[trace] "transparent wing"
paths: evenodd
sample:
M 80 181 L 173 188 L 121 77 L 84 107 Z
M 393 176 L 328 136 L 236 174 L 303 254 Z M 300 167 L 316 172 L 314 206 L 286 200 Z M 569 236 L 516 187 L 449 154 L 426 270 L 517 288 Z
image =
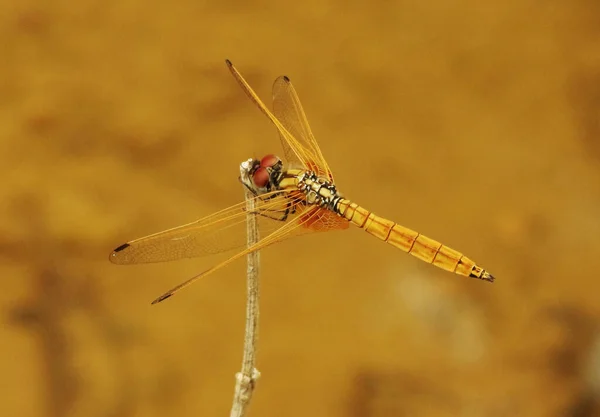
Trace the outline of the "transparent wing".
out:
M 110 261 L 116 264 L 132 264 L 162 262 L 203 256 L 240 248 L 246 246 L 246 203 L 242 202 L 191 223 L 133 240 L 122 245 L 115 249 L 109 257 Z M 293 219 L 304 209 L 304 199 L 302 193 L 277 190 L 254 198 L 255 204 L 254 214 L 258 217 L 259 232 L 264 237 Z
M 276 127 L 280 135 L 284 150 L 286 159 L 291 162 L 296 162 L 300 163 L 302 167 L 330 176 L 330 171 L 321 155 L 320 150 L 316 151 L 309 141 L 296 138 L 293 133 L 288 130 L 288 127 L 299 132 L 308 127 L 307 121 L 304 127 L 302 127 L 301 116 L 305 122 L 306 118 L 291 84 L 287 87 L 282 89 L 280 93 L 282 98 L 281 103 L 277 105 L 281 108 L 289 101 L 291 106 L 286 112 L 286 117 L 289 121 L 284 122 L 280 120 L 269 110 L 242 76 L 228 59 L 226 62 L 233 76 L 248 96 L 255 104 L 263 114 L 265 114 Z M 284 97 L 286 93 L 286 89 L 294 95 L 286 100 Z M 301 111 L 301 115 L 296 112 Z M 299 129 L 295 126 L 300 125 Z M 297 119 L 296 123 L 292 122 Z
M 246 246 L 246 201 L 191 223 L 125 243 L 114 250 L 110 256 L 111 262 L 119 264 L 131 264 L 170 261 L 185 258 L 204 256 Z M 257 218 L 261 240 L 224 261 L 186 281 L 157 298 L 153 304 L 164 300 L 201 278 L 223 267 L 236 259 L 277 242 L 306 233 L 345 229 L 349 224 L 347 220 L 326 209 L 315 206 L 307 206 L 304 194 L 298 190 L 279 190 L 263 194 L 253 199 L 254 207 L 251 212 Z M 286 157 L 289 161 L 299 162 L 301 166 L 327 177 L 333 178 L 311 131 L 297 95 L 287 76 L 277 80 L 274 86 L 274 106 L 281 121 L 268 109 L 231 63 L 226 61 L 232 74 L 249 97 L 277 128 L 281 137 Z
M 303 210 L 299 212 L 297 216 L 287 222 L 282 226 L 264 237 L 257 243 L 238 253 L 224 261 L 187 280 L 166 292 L 152 302 L 153 305 L 165 300 L 184 288 L 190 285 L 196 281 L 218 270 L 239 258 L 292 236 L 296 236 L 308 232 L 314 232 L 348 228 L 349 223 L 346 220 L 327 210 L 313 206 L 303 206 Z
M 349 221 L 333 212 L 329 210 L 318 208 L 315 212 L 310 214 L 310 218 L 301 220 L 307 220 L 303 224 L 304 229 L 315 232 L 323 232 L 347 229 L 349 226 Z
M 290 80 L 287 76 L 280 76 L 275 81 L 273 85 L 273 112 L 275 116 L 302 147 L 301 152 L 307 156 L 314 165 L 308 167 L 320 176 L 328 178 L 333 182 L 333 176 L 316 140 L 311 130 L 306 116 L 297 93 Z M 294 156 L 298 153 L 291 147 L 295 144 L 287 141 L 285 136 L 280 134 L 282 144 L 286 158 L 291 162 L 298 160 Z

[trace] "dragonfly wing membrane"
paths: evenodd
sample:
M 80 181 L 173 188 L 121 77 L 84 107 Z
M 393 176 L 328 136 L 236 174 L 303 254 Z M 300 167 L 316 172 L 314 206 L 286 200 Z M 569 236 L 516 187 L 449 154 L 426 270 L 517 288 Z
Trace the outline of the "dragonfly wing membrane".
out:
M 298 162 L 302 167 L 333 179 L 331 173 L 311 132 L 305 115 L 297 95 L 288 77 L 281 77 L 276 80 L 274 87 L 274 98 L 276 103 L 275 107 L 282 119 L 272 113 L 262 101 L 231 62 L 227 60 L 226 62 L 232 74 L 247 95 L 259 109 L 276 127 L 280 135 L 286 159 L 290 162 Z
M 109 258 L 114 264 L 133 264 L 163 262 L 215 254 L 244 247 L 246 243 L 246 218 L 245 201 L 194 222 L 181 226 L 127 242 L 114 250 Z M 288 221 L 294 218 L 303 207 L 301 199 L 288 192 L 279 190 L 256 197 L 254 214 L 258 216 L 259 232 L 263 235 L 268 235 Z
M 287 76 L 280 76 L 275 81 L 273 85 L 273 113 L 286 129 L 297 141 L 291 142 L 288 141 L 285 135 L 280 135 L 281 140 L 287 160 L 293 161 L 296 154 L 302 154 L 308 162 L 308 168 L 312 170 L 318 175 L 333 181 L 333 176 L 316 140 L 312 132 L 306 116 L 297 93 L 290 80 Z
M 315 207 L 309 207 L 303 209 L 294 219 L 289 221 L 251 246 L 220 263 L 187 280 L 166 292 L 153 301 L 152 305 L 161 302 L 169 298 L 177 292 L 192 284 L 201 278 L 218 270 L 239 258 L 248 254 L 264 248 L 268 246 L 286 239 L 290 237 L 312 231 L 307 225 L 314 221 L 320 210 Z

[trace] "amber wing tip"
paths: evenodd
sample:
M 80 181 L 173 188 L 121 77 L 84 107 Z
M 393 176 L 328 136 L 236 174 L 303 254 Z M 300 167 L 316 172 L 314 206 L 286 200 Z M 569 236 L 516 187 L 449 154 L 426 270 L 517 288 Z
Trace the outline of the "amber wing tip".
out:
M 164 294 L 159 297 L 151 302 L 151 305 L 154 305 L 159 303 L 169 298 L 174 294 L 170 292 L 165 294 Z
M 290 78 L 286 75 L 283 76 L 284 81 L 289 82 L 287 83 L 291 82 Z
M 119 253 L 120 252 L 128 248 L 131 245 L 128 243 L 124 243 L 112 251 L 109 256 L 109 260 L 113 263 L 118 264 L 122 263 L 123 258 L 118 255 Z
M 131 245 L 129 243 L 125 243 L 121 245 L 113 250 L 114 254 L 115 253 L 119 252 L 125 249 Z

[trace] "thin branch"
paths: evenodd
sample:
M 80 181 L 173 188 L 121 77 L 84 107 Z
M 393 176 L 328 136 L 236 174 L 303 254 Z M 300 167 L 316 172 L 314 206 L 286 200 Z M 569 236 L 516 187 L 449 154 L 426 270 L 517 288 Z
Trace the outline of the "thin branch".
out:
M 247 255 L 247 301 L 245 334 L 243 358 L 241 371 L 236 374 L 236 383 L 233 403 L 230 415 L 232 417 L 240 417 L 244 416 L 252 396 L 256 381 L 259 377 L 260 373 L 255 367 L 256 346 L 258 337 L 259 311 L 259 250 Z M 246 204 L 247 238 L 247 245 L 250 246 L 258 242 L 259 238 L 256 215 L 254 215 L 255 205 L 254 195 L 247 189 L 245 193 Z

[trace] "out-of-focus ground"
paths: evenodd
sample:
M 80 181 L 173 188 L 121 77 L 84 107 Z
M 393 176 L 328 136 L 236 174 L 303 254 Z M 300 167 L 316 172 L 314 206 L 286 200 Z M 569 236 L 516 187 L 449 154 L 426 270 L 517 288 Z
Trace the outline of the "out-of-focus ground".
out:
M 152 1 L 5 1 L 0 9 L 0 269 L 1 369 L 0 412 L 1 416 L 227 416 L 241 359 L 245 305 L 245 262 L 238 262 L 157 307 L 148 303 L 168 288 L 215 263 L 211 258 L 122 268 L 108 263 L 107 254 L 121 242 L 196 219 L 241 200 L 243 193 L 237 178 L 239 162 L 281 149 L 275 131 L 240 90 L 222 61 L 229 57 L 267 103 L 275 76 L 290 75 L 342 192 L 377 213 L 459 249 L 497 276 L 495 285 L 464 278 L 433 268 L 357 230 L 304 237 L 267 249 L 262 255 L 262 308 L 258 364 L 262 375 L 250 410 L 251 416 L 600 416 L 600 255 L 600 3 L 590 0 L 567 2 L 358 2 L 311 0 L 302 2 Z

